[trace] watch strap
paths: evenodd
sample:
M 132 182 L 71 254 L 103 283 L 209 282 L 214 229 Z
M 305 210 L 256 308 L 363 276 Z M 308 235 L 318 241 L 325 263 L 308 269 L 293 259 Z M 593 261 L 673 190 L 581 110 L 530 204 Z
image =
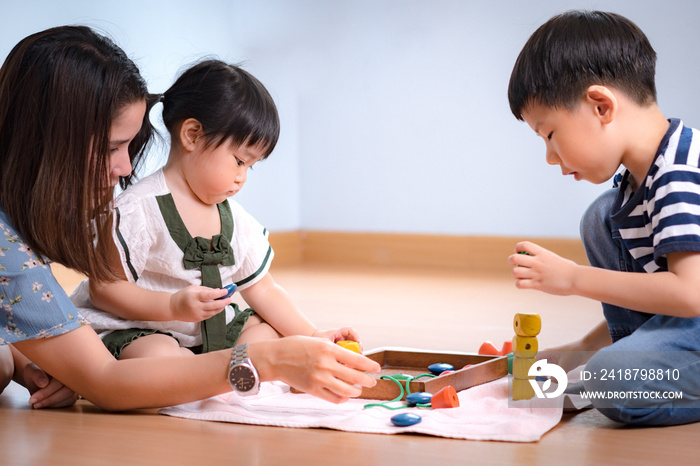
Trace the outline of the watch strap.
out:
M 243 344 L 235 346 L 232 350 L 231 358 L 230 362 L 229 367 L 232 367 L 237 364 L 245 362 L 250 362 L 247 353 L 247 349 L 248 343 Z

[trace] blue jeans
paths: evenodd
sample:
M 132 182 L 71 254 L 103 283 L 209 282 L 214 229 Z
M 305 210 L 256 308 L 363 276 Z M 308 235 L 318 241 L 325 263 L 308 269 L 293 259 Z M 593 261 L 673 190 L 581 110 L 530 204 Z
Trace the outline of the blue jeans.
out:
M 700 421 L 700 317 L 684 318 L 638 312 L 603 303 L 603 311 L 614 344 L 597 352 L 586 365 L 586 372 L 598 375 L 583 382 L 585 390 L 629 395 L 614 399 L 601 399 L 591 400 L 594 407 L 613 420 L 631 425 L 646 426 L 674 425 Z M 630 254 L 624 245 L 616 224 L 611 220 L 612 208 L 618 190 L 612 189 L 599 196 L 585 212 L 581 222 L 581 235 L 591 266 L 612 270 L 633 273 L 646 273 Z M 682 399 L 662 399 L 638 398 L 643 393 L 682 392 Z M 662 376 L 652 379 L 640 377 L 640 369 L 654 369 L 654 373 Z

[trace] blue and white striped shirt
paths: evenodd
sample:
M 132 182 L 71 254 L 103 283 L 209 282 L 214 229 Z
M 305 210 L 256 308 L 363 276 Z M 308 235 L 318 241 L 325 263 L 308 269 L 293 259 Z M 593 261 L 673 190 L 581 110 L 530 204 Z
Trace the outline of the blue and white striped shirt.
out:
M 623 241 L 632 255 L 648 273 L 667 270 L 667 254 L 674 252 L 700 252 L 700 131 L 685 127 L 680 119 L 671 119 L 669 128 L 661 142 L 654 161 L 641 187 L 635 191 L 630 184 L 630 171 L 624 171 L 619 187 L 619 193 L 614 205 L 612 219 L 618 224 Z

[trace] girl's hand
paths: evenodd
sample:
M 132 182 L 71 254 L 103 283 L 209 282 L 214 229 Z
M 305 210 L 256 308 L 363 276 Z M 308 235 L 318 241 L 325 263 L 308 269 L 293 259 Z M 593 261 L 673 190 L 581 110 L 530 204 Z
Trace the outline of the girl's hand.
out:
M 47 374 L 37 366 L 30 362 L 21 369 L 22 373 L 19 375 L 20 383 L 28 389 L 31 395 L 29 402 L 35 408 L 60 408 L 72 406 L 79 398 L 77 394 L 57 380 Z
M 360 395 L 363 387 L 373 387 L 377 380 L 367 372 L 379 373 L 380 367 L 378 363 L 364 356 L 344 349 L 326 339 L 300 336 L 293 336 L 280 339 L 249 343 L 248 354 L 256 368 L 262 381 L 280 380 L 302 391 L 334 403 L 340 403 Z
M 348 340 L 360 342 L 359 335 L 353 328 L 349 327 L 345 327 L 337 329 L 319 330 L 314 331 L 311 336 L 313 337 L 324 338 L 329 340 L 334 343 L 339 341 Z
M 554 253 L 531 242 L 516 243 L 516 253 L 508 257 L 508 263 L 513 267 L 512 274 L 516 281 L 516 287 L 523 289 L 534 289 L 557 295 L 569 295 L 573 293 L 576 281 L 576 274 L 579 266 L 572 261 L 563 258 Z
M 231 297 L 219 300 L 216 300 L 227 294 L 227 289 L 218 289 L 195 285 L 191 285 L 171 295 L 170 302 L 170 310 L 173 316 L 173 320 L 178 320 L 188 322 L 201 322 L 221 312 L 225 306 L 231 303 Z

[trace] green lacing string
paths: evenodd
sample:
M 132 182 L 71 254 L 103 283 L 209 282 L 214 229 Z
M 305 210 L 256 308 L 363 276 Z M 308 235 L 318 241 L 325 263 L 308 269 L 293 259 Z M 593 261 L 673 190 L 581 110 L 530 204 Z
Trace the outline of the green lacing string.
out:
M 436 375 L 427 373 L 416 376 L 412 376 L 403 374 L 389 375 L 381 375 L 379 379 L 390 380 L 397 384 L 400 390 L 399 396 L 392 400 L 379 403 L 372 403 L 364 405 L 364 409 L 375 407 L 381 407 L 392 410 L 402 409 L 408 406 L 408 403 L 397 406 L 389 406 L 388 404 L 402 400 L 404 397 L 404 387 L 401 381 L 405 381 L 406 387 L 406 395 L 410 394 L 410 383 L 413 381 L 423 377 L 436 377 Z M 432 404 L 428 403 L 429 404 L 416 404 L 415 406 L 422 408 L 430 408 Z

